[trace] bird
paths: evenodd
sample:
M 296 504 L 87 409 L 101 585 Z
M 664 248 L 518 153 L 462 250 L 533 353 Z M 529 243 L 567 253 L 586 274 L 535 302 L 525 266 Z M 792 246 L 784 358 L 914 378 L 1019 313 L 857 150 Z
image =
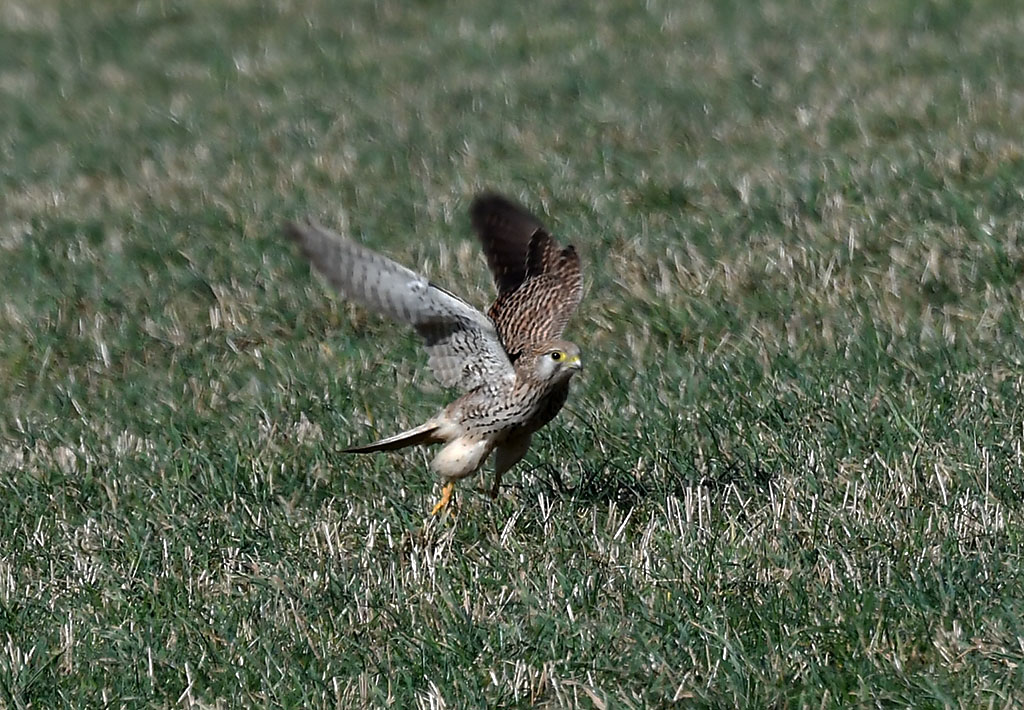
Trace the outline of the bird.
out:
M 364 445 L 344 449 L 344 453 L 365 454 L 420 445 L 444 444 L 429 466 L 443 481 L 441 500 L 430 511 L 435 516 L 449 506 L 456 481 L 476 473 L 493 453 L 492 499 L 498 495 L 502 476 L 528 452 L 532 435 L 556 416 L 568 399 L 570 379 L 583 368 L 580 347 L 561 338 L 567 323 L 581 301 L 583 286 L 580 259 L 573 245 L 562 247 L 524 206 L 496 192 L 480 193 L 471 203 L 470 218 L 496 285 L 497 295 L 486 314 L 422 275 L 311 220 L 285 222 L 284 231 L 318 272 L 345 298 L 400 323 L 411 325 L 424 341 L 429 367 L 442 386 L 455 388 L 462 394 L 423 424 Z

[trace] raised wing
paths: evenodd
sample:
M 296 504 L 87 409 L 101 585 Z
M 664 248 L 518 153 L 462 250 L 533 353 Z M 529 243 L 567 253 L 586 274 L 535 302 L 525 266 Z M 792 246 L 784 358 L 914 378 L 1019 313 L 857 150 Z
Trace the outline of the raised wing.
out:
M 515 361 L 527 348 L 540 342 L 560 338 L 570 317 L 579 304 L 582 294 L 582 275 L 579 257 L 572 245 L 563 248 L 546 232 L 539 220 L 518 204 L 497 194 L 484 194 L 474 200 L 471 210 L 472 223 L 482 244 L 499 292 L 498 296 L 488 312 L 511 360 Z
M 536 233 L 545 231 L 541 222 L 522 206 L 498 194 L 484 193 L 475 198 L 470 208 L 471 222 L 480 241 L 500 295 L 515 290 L 526 277 L 528 251 L 531 240 Z
M 285 223 L 285 234 L 299 244 L 305 256 L 342 295 L 394 320 L 412 325 L 424 339 L 431 369 L 441 384 L 467 391 L 506 376 L 514 376 L 514 371 L 493 324 L 487 316 L 449 292 L 432 284 L 423 276 L 366 247 L 314 223 Z

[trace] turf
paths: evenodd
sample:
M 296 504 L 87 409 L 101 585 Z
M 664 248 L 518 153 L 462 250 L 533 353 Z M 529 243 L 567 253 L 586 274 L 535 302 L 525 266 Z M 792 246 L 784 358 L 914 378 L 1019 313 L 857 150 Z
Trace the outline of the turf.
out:
M 109 707 L 824 707 L 1007 708 L 1024 706 L 1023 275 L 1024 261 L 1024 14 L 1018 4 L 990 1 L 538 3 L 66 2 L 13 0 L 0 6 L 0 504 L 0 708 Z M 432 382 L 414 336 L 335 298 L 279 236 L 282 220 L 310 214 L 424 272 L 482 307 L 492 291 L 465 212 L 474 193 L 494 187 L 523 200 L 584 257 L 588 292 L 569 331 L 587 362 L 565 412 L 543 432 L 495 502 L 464 484 L 451 515 L 426 519 L 438 492 L 423 451 L 353 458 L 340 449 L 420 421 L 452 397 Z

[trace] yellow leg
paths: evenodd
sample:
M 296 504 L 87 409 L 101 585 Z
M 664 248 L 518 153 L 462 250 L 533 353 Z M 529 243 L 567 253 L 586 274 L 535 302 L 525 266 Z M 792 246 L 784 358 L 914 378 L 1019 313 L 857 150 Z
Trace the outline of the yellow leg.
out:
M 454 481 L 450 481 L 442 488 L 442 498 L 434 507 L 430 515 L 435 515 L 442 511 L 450 502 L 454 488 Z

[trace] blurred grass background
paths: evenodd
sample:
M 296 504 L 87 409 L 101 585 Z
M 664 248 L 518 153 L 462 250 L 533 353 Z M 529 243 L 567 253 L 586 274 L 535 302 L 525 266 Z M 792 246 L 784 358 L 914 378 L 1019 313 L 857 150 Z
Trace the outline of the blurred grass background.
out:
M 0 707 L 654 707 L 1020 707 L 1024 702 L 1024 573 L 1022 569 L 1022 209 L 1024 205 L 1024 10 L 1017 3 L 956 0 L 588 3 L 68 1 L 10 1 L 0 5 L 0 503 Z M 310 213 L 484 306 L 493 292 L 465 213 L 473 193 L 494 187 L 525 202 L 584 257 L 588 294 L 569 331 L 588 363 L 565 412 L 542 433 L 494 503 L 465 484 L 452 517 L 424 519 L 437 494 L 424 451 L 355 459 L 339 450 L 422 420 L 451 397 L 432 383 L 415 337 L 336 299 L 279 237 L 280 221 Z

